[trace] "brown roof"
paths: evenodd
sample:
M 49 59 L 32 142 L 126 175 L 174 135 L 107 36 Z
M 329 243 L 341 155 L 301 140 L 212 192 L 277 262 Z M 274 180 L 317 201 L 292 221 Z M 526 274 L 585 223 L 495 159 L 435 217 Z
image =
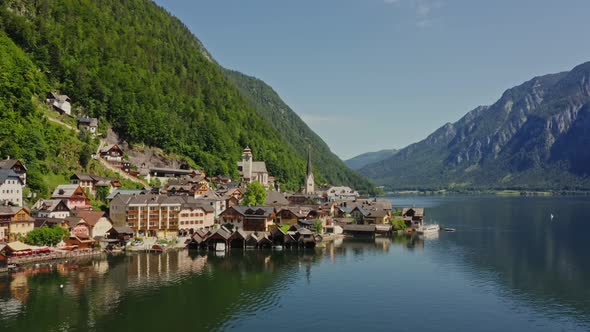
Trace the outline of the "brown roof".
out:
M 106 215 L 103 211 L 96 211 L 78 210 L 74 210 L 75 217 L 76 216 L 82 218 L 90 225 L 93 226 L 103 217 Z

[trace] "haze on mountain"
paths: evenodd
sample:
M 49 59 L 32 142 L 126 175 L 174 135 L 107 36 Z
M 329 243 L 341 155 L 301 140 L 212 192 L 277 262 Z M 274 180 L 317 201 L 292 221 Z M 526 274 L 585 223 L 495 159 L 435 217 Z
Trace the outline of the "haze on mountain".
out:
M 67 135 L 75 136 L 47 122 L 43 114 L 43 99 L 49 91 L 58 91 L 71 97 L 76 115 L 86 115 L 99 118 L 102 132 L 109 125 L 133 147 L 152 146 L 161 148 L 168 153 L 182 156 L 194 167 L 202 167 L 211 175 L 237 176 L 236 162 L 245 146 L 251 146 L 256 160 L 265 160 L 269 171 L 287 189 L 298 190 L 303 183 L 307 146 L 311 144 L 317 182 L 353 186 L 365 192 L 371 192 L 373 187 L 369 181 L 346 167 L 317 135 L 263 82 L 222 68 L 185 25 L 162 8 L 148 0 L 63 1 L 59 0 L 36 1 L 13 0 L 0 2 L 0 53 L 12 56 L 0 60 L 0 126 L 0 155 L 23 159 L 32 173 L 32 190 L 47 193 L 50 178 L 66 178 L 74 172 L 85 170 L 85 165 L 64 160 L 79 160 L 83 146 L 87 150 L 93 143 L 62 145 Z M 35 135 L 41 144 L 29 150 L 27 140 Z M 40 130 L 32 133 L 26 128 L 46 128 L 52 131 Z
M 388 189 L 436 189 L 443 188 L 466 189 L 554 189 L 573 190 L 590 189 L 590 95 L 590 61 L 565 72 L 537 77 L 504 92 L 500 99 L 492 105 L 476 107 L 455 123 L 447 123 L 423 140 L 398 151 L 394 156 L 363 167 L 360 171 Z

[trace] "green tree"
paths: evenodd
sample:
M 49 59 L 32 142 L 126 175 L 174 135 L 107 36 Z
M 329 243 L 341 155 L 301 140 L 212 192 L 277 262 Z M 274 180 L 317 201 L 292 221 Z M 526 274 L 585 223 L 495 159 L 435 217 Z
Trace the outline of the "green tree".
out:
M 264 205 L 266 202 L 267 192 L 263 185 L 258 182 L 253 182 L 248 185 L 247 191 L 245 192 L 242 204 L 247 206 Z
M 49 227 L 45 226 L 33 230 L 28 233 L 24 239 L 24 242 L 31 245 L 43 246 L 53 246 L 62 241 L 65 237 L 69 235 L 69 231 L 59 226 L 55 226 Z

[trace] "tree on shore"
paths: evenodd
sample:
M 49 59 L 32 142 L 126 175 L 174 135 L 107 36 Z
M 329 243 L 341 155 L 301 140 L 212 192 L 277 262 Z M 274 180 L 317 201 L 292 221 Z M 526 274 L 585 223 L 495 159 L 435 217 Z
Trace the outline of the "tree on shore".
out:
M 68 230 L 58 226 L 46 227 L 48 226 L 44 226 L 33 230 L 27 233 L 26 237 L 24 238 L 24 242 L 30 245 L 45 246 L 54 246 L 58 243 L 62 241 L 65 237 L 69 235 Z

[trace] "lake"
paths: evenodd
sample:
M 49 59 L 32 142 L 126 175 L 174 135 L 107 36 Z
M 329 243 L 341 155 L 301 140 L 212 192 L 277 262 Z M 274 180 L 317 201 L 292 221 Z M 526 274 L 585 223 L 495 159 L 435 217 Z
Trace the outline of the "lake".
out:
M 590 325 L 590 197 L 472 197 L 423 196 L 419 197 L 391 197 L 394 206 L 426 207 L 426 221 L 456 228 L 458 232 L 423 238 L 377 238 L 373 240 L 348 239 L 340 240 L 321 249 L 296 251 L 234 251 L 223 256 L 201 252 L 183 251 L 160 254 L 139 254 L 57 264 L 0 276 L 0 331 L 113 331 L 298 330 L 475 331 L 589 331 Z

